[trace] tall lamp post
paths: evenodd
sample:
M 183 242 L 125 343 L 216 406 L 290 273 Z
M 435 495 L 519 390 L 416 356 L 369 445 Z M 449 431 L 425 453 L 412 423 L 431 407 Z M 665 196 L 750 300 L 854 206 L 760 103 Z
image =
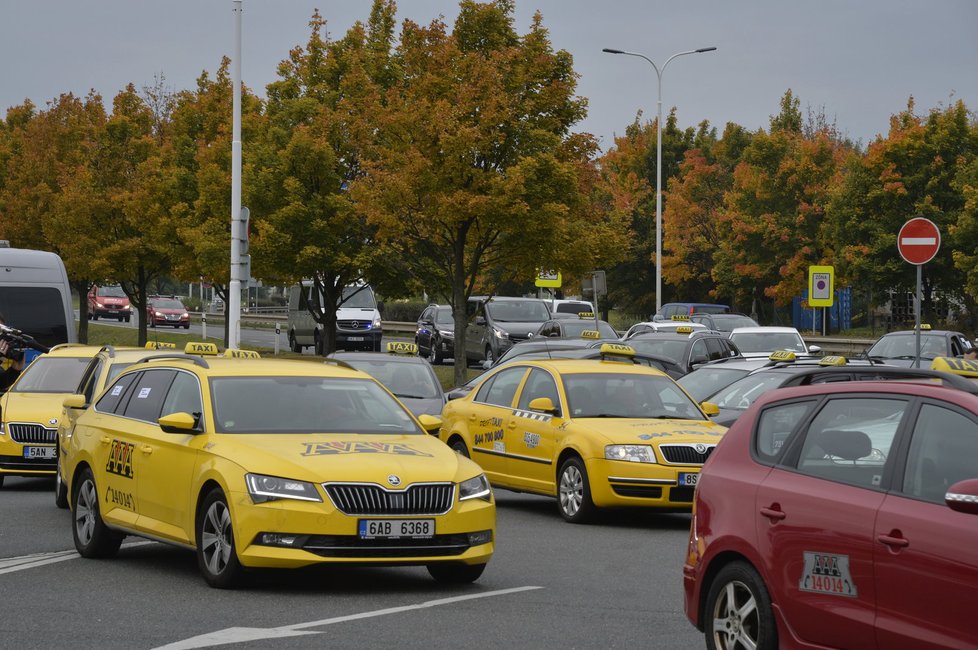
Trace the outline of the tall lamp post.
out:
M 715 51 L 717 47 L 708 47 L 676 53 L 666 60 L 661 69 L 650 59 L 643 54 L 604 47 L 603 52 L 613 54 L 619 54 L 639 57 L 651 64 L 657 74 L 658 84 L 657 119 L 656 200 L 656 312 L 661 311 L 662 279 L 662 225 L 661 202 L 661 183 L 662 119 L 662 75 L 670 62 L 677 57 L 685 55 Z

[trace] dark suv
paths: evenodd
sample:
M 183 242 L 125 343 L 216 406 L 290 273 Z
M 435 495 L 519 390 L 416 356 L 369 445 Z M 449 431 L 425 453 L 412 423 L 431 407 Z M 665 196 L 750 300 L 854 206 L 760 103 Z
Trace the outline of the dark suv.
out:
M 446 358 L 454 358 L 454 322 L 451 306 L 433 304 L 426 307 L 418 319 L 415 337 L 419 355 L 425 357 L 433 364 L 440 364 Z
M 529 338 L 530 334 L 536 332 L 544 322 L 550 320 L 551 314 L 546 302 L 536 298 L 507 297 L 495 296 L 490 298 L 481 296 L 470 298 L 467 304 L 466 354 L 468 360 L 479 362 L 486 360 L 491 362 L 498 358 L 515 343 Z

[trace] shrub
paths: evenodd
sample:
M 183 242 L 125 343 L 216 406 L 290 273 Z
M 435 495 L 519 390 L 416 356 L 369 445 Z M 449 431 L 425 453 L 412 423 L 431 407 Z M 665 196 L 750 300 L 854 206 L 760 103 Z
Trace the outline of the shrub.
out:
M 382 316 L 383 320 L 398 322 L 413 322 L 417 320 L 427 304 L 421 301 L 385 301 Z

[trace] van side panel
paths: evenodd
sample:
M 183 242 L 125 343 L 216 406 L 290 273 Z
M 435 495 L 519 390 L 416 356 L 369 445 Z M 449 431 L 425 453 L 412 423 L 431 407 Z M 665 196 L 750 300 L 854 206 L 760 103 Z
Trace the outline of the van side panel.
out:
M 59 256 L 51 252 L 22 249 L 0 248 L 0 311 L 6 320 L 7 325 L 21 330 L 37 339 L 40 343 L 49 346 L 67 342 L 77 342 L 77 336 L 70 287 L 64 265 Z

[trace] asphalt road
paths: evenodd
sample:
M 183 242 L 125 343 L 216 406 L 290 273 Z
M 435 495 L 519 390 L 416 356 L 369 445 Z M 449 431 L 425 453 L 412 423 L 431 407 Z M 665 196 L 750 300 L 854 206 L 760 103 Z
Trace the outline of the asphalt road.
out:
M 632 511 L 607 512 L 595 526 L 570 525 L 561 519 L 552 500 L 497 490 L 497 551 L 482 578 L 472 585 L 453 587 L 436 584 L 423 568 L 321 568 L 293 571 L 266 571 L 254 574 L 243 590 L 225 591 L 210 589 L 199 575 L 193 552 L 129 537 L 116 559 L 87 561 L 73 552 L 70 513 L 53 506 L 53 481 L 7 477 L 0 495 L 0 648 L 242 648 L 381 648 L 388 650 L 447 648 L 700 648 L 704 638 L 687 622 L 682 610 L 681 570 L 690 516 Z

